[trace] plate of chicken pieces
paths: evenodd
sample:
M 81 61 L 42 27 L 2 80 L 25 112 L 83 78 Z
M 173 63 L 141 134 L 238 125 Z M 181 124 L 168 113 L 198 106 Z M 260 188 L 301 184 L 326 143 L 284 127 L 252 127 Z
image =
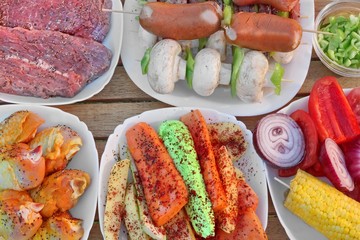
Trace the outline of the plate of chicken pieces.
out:
M 0 99 L 7 102 L 16 103 L 31 103 L 41 105 L 54 105 L 69 104 L 85 100 L 100 92 L 110 81 L 119 60 L 122 41 L 123 19 L 122 14 L 113 14 L 102 9 L 122 9 L 122 2 L 117 0 L 51 1 L 44 0 L 21 2 L 17 0 L 3 0 L 0 4 Z
M 234 117 L 211 109 L 199 108 L 174 107 L 148 111 L 125 120 L 123 124 L 118 125 L 108 140 L 101 159 L 98 201 L 100 228 L 105 239 L 176 239 L 180 236 L 184 239 L 238 239 L 241 235 L 248 239 L 266 239 L 266 230 L 268 215 L 268 207 L 267 188 L 263 163 L 255 152 L 252 143 L 252 134 L 245 125 Z
M 124 11 L 136 13 L 124 15 L 124 41 L 121 54 L 124 67 L 132 81 L 145 93 L 165 103 L 181 107 L 200 107 L 211 108 L 237 116 L 251 116 L 263 114 L 276 110 L 288 103 L 297 93 L 305 80 L 310 63 L 312 47 L 312 34 L 301 29 L 313 29 L 314 15 L 314 0 L 300 0 L 280 1 L 273 0 L 225 1 L 209 1 L 205 3 L 199 1 L 173 0 L 169 3 L 131 0 L 127 0 L 124 5 Z
M 93 136 L 85 124 L 73 115 L 51 107 L 24 105 L 1 105 L 0 110 L 0 217 L 2 221 L 0 227 L 0 239 L 49 239 L 53 237 L 57 239 L 87 239 L 93 223 L 96 210 L 96 204 L 98 173 L 98 155 Z

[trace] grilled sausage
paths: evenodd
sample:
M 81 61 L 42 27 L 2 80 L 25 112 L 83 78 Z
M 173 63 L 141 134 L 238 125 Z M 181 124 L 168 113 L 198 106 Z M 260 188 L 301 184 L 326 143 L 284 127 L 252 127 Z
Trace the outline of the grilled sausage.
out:
M 281 11 L 283 11 L 290 12 L 299 1 L 300 0 L 233 0 L 234 3 L 239 6 L 243 6 L 255 4 L 265 4 L 270 5 L 275 8 Z
M 219 30 L 221 26 L 222 15 L 222 11 L 218 4 L 212 1 L 187 4 L 173 4 L 162 2 L 148 2 L 142 9 L 139 19 L 141 26 L 148 31 L 162 38 L 170 38 L 176 40 L 192 40 L 207 37 Z
M 226 29 L 225 33 L 228 43 L 243 47 L 262 51 L 271 52 L 275 51 L 280 52 L 288 52 L 297 48 L 300 43 L 302 35 L 302 29 L 300 24 L 295 20 L 263 13 L 254 13 L 240 12 L 233 15 L 232 24 Z

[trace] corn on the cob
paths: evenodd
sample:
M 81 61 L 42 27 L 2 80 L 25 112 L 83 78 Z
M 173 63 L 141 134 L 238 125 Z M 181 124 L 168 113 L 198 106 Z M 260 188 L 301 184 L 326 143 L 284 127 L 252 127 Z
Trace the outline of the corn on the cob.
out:
M 360 203 L 348 197 L 344 194 L 333 187 L 319 180 L 306 172 L 299 170 L 290 184 L 290 191 L 283 205 L 308 224 L 323 234 L 323 235 L 332 240 L 349 239 L 360 240 Z

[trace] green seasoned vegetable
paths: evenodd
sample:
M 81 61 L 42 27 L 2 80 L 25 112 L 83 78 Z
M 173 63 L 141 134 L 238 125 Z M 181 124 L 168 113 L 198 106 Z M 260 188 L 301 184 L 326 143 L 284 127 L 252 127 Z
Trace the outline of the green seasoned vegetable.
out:
M 231 0 L 224 0 L 223 18 L 222 24 L 225 26 L 229 26 L 231 23 L 233 12 L 234 14 L 233 4 Z
M 338 16 L 331 16 L 321 25 L 319 30 L 321 31 L 333 33 L 332 35 L 328 34 L 318 34 L 318 39 L 319 45 L 323 51 L 329 58 L 337 63 L 346 67 L 353 68 L 360 68 L 360 15 L 348 14 L 350 15 Z
M 231 78 L 230 82 L 231 90 L 231 94 L 233 97 L 236 96 L 236 84 L 239 74 L 241 65 L 243 61 L 245 53 L 243 48 L 241 48 L 237 46 L 233 46 L 232 49 L 233 55 L 233 59 L 231 73 Z
M 169 120 L 161 123 L 159 130 L 159 135 L 163 141 L 166 148 L 173 159 L 176 167 L 180 173 L 187 187 L 189 194 L 189 202 L 184 206 L 194 229 L 197 234 L 204 238 L 215 235 L 215 224 L 214 211 L 213 213 L 211 202 L 207 193 L 199 162 L 197 158 L 197 154 L 192 137 L 190 132 L 184 123 L 178 120 Z
M 151 48 L 148 48 L 145 52 L 143 58 L 141 60 L 141 64 L 142 74 L 147 74 L 148 70 L 148 67 L 150 59 Z
M 286 18 L 289 18 L 289 12 L 283 11 L 278 11 L 276 15 Z
M 233 11 L 231 6 L 229 5 L 225 5 L 224 7 L 223 16 L 224 14 L 223 21 L 224 25 L 227 26 L 231 24 L 231 22 Z
M 275 68 L 273 74 L 272 74 L 270 79 L 273 84 L 274 84 L 275 88 L 275 93 L 276 95 L 280 95 L 281 89 L 281 84 L 285 69 L 278 63 L 275 63 Z
M 190 48 L 186 48 L 186 52 L 185 50 L 186 56 L 185 55 L 186 63 L 186 75 L 185 75 L 188 87 L 191 88 L 192 88 L 192 82 L 194 70 L 194 66 L 195 62 Z
M 208 39 L 209 38 L 201 38 L 197 41 L 199 41 L 198 51 L 199 51 L 206 47 L 206 46 Z
M 149 2 L 146 0 L 138 0 L 138 4 L 142 6 L 147 4 Z

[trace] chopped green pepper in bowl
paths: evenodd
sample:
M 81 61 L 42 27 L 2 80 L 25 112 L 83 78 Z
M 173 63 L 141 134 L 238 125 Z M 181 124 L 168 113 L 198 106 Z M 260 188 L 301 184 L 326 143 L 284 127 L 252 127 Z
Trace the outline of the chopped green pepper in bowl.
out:
M 316 30 L 325 33 L 314 34 L 313 39 L 314 48 L 316 53 L 325 66 L 337 74 L 348 77 L 360 77 L 360 0 L 343 0 L 333 2 L 324 7 L 319 13 L 315 21 Z

